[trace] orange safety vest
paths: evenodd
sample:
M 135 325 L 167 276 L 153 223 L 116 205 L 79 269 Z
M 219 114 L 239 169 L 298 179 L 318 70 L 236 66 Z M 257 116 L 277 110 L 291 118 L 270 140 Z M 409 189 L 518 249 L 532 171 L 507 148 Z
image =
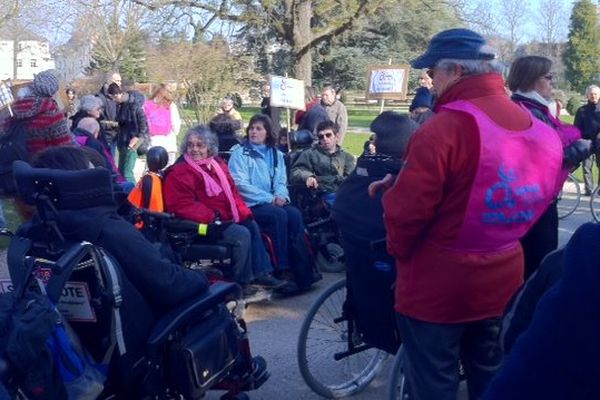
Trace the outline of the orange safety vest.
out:
M 162 175 L 152 172 L 148 172 L 138 183 L 130 193 L 128 196 L 128 200 L 136 207 L 158 212 L 164 212 L 164 206 L 162 186 Z

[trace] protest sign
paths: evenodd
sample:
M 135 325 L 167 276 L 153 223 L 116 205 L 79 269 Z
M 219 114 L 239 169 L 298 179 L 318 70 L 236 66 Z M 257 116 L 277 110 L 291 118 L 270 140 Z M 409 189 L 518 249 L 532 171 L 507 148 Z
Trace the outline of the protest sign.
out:
M 304 82 L 300 80 L 277 76 L 272 76 L 270 82 L 271 89 L 270 104 L 273 107 L 280 107 L 301 110 L 305 110 L 305 95 L 304 93 L 305 89 Z
M 366 97 L 369 99 L 388 100 L 406 100 L 408 85 L 408 79 L 409 65 L 371 65 L 368 70 L 368 81 Z

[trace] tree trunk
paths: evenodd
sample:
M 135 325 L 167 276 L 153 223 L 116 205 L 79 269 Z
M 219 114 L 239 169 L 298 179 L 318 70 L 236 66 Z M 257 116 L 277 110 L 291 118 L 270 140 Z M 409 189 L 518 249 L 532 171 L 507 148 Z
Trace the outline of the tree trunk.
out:
M 295 20 L 293 26 L 293 41 L 292 50 L 295 63 L 295 78 L 303 80 L 306 86 L 312 86 L 312 54 L 306 46 L 312 38 L 310 24 L 312 16 L 312 5 L 310 0 L 301 0 L 296 3 L 295 8 Z

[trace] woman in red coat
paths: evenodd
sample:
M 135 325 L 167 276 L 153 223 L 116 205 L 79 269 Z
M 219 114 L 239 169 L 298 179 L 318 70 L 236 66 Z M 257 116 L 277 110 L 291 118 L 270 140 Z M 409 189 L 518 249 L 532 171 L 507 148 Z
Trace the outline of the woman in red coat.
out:
M 233 250 L 232 257 L 235 280 L 245 287 L 251 284 L 259 286 L 273 288 L 282 286 L 285 282 L 272 277 L 272 268 L 256 223 L 249 208 L 245 204 L 236 187 L 225 162 L 218 157 L 218 144 L 216 135 L 204 126 L 198 126 L 186 132 L 181 149 L 182 157 L 171 169 L 165 183 L 165 205 L 167 210 L 182 218 L 206 224 L 213 224 L 217 222 L 232 222 L 223 232 L 219 242 L 231 246 Z

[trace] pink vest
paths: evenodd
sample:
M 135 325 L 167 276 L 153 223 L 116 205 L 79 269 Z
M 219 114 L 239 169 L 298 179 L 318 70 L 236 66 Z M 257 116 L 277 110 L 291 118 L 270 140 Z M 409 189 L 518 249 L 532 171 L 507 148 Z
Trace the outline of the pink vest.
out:
M 504 250 L 514 247 L 520 239 L 545 211 L 558 192 L 558 184 L 561 168 L 563 151 L 561 141 L 556 131 L 531 115 L 532 126 L 525 131 L 510 131 L 499 126 L 477 107 L 466 101 L 455 101 L 441 108 L 463 112 L 472 116 L 478 127 L 480 138 L 480 156 L 478 168 L 471 191 L 463 225 L 457 239 L 452 248 L 458 251 L 477 252 L 487 252 Z
M 158 136 L 156 135 L 164 136 L 168 135 L 172 130 L 171 113 L 170 107 L 165 107 L 164 105 L 160 105 L 151 100 L 147 100 L 144 104 L 144 109 L 147 119 L 149 132 L 151 136 Z

